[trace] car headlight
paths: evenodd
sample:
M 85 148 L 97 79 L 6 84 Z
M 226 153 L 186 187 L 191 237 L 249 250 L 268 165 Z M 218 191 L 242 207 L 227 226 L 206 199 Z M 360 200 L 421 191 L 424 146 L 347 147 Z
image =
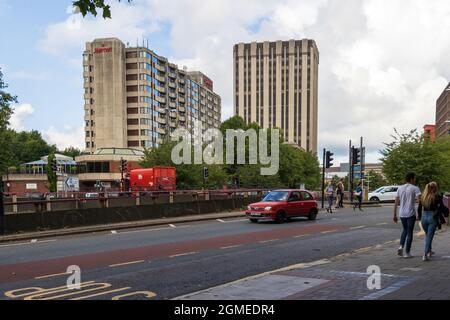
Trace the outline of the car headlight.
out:
M 264 210 L 267 211 L 271 211 L 272 209 L 272 207 L 268 206 L 267 208 L 266 206 Z

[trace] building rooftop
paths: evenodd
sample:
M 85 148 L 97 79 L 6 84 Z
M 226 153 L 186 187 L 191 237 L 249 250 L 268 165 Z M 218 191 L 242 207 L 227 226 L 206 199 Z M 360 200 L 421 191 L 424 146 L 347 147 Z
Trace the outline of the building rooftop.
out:
M 93 154 L 96 155 L 129 155 L 134 156 L 132 155 L 140 156 L 144 156 L 144 152 L 140 150 L 127 148 L 100 148 Z

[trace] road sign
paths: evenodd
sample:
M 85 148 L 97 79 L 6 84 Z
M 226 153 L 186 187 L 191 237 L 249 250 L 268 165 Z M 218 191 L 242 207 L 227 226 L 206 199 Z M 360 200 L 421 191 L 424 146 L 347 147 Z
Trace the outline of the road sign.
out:
M 64 187 L 65 191 L 79 191 L 79 179 L 75 177 L 66 177 L 64 180 Z

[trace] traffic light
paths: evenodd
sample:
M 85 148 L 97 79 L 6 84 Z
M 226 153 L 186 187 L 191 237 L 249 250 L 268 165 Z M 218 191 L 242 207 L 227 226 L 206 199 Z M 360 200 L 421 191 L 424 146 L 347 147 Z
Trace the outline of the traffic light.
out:
M 352 164 L 355 165 L 360 163 L 361 161 L 361 153 L 359 148 L 352 147 Z
M 58 172 L 58 168 L 56 159 L 53 159 L 51 164 L 52 170 L 54 173 Z
M 209 169 L 205 167 L 204 170 L 204 179 L 207 179 L 209 176 Z
M 327 151 L 326 154 L 326 167 L 327 169 L 332 167 L 333 165 L 332 161 L 335 159 L 331 157 L 335 154 L 330 151 Z
M 121 159 L 120 162 L 120 172 L 122 173 L 126 172 L 127 166 L 127 160 Z

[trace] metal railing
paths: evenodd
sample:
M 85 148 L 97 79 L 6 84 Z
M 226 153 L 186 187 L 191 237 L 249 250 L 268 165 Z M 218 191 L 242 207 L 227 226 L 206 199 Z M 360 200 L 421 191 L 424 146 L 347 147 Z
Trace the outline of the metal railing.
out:
M 184 202 L 217 200 L 226 199 L 256 197 L 261 197 L 270 190 L 264 189 L 242 189 L 238 190 L 234 189 L 223 189 L 219 190 L 191 190 L 157 191 L 121 192 L 110 192 L 72 193 L 65 197 L 54 197 L 54 195 L 48 195 L 44 198 L 38 199 L 23 198 L 13 195 L 5 198 L 4 206 L 6 214 L 16 214 L 34 212 L 36 213 L 45 212 L 98 208 L 121 207 L 127 207 L 156 204 L 170 204 Z

